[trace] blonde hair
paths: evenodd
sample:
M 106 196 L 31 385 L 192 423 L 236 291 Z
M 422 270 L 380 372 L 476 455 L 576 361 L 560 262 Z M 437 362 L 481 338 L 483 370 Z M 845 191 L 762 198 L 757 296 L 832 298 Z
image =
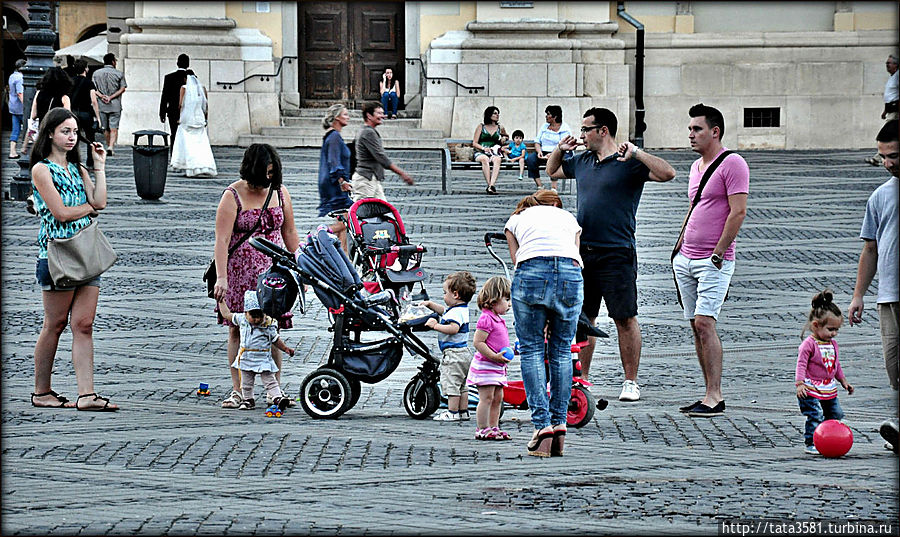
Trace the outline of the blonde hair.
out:
M 497 302 L 503 298 L 511 298 L 511 284 L 507 278 L 499 276 L 495 276 L 488 279 L 478 294 L 477 303 L 479 309 L 491 309 Z
M 342 111 L 347 109 L 346 106 L 340 103 L 337 103 L 332 105 L 326 110 L 326 114 L 322 122 L 323 129 L 328 129 L 332 127 L 332 123 L 334 122 L 338 115 L 342 114 Z
M 554 206 L 558 208 L 562 208 L 562 201 L 558 194 L 550 190 L 538 190 L 533 194 L 526 196 L 520 200 L 512 215 L 519 214 L 528 208 L 540 205 L 550 206 Z

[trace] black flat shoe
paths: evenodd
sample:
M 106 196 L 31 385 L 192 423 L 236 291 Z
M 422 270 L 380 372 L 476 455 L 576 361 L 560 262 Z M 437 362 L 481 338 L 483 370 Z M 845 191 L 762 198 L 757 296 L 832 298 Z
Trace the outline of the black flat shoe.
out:
M 725 407 L 724 399 L 712 408 L 702 403 L 696 406 L 687 412 L 687 415 L 691 417 L 711 417 L 721 415 L 724 413 Z
M 679 411 L 682 413 L 687 413 L 697 406 L 701 404 L 703 400 L 697 400 L 696 402 L 689 404 L 685 406 L 679 407 Z

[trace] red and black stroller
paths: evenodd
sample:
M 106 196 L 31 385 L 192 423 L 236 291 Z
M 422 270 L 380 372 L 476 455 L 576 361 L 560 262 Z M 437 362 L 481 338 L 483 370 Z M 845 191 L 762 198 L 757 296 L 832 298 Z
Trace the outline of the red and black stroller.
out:
M 377 198 L 364 198 L 357 201 L 344 213 L 331 213 L 336 217 L 341 219 L 347 227 L 350 240 L 348 244 L 350 260 L 359 271 L 366 290 L 372 294 L 387 289 L 393 290 L 399 300 L 424 300 L 428 298 L 423 283 L 428 274 L 421 268 L 422 254 L 427 251 L 424 245 L 418 244 L 411 244 L 398 210 L 388 202 Z M 413 297 L 409 296 L 418 282 L 421 290 Z

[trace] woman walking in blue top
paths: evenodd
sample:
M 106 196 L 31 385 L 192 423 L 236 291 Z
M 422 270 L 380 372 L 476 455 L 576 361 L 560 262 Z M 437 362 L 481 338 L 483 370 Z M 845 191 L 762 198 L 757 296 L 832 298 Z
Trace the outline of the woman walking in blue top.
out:
M 34 351 L 35 373 L 35 390 L 30 400 L 35 407 L 74 407 L 80 410 L 113 411 L 119 408 L 94 392 L 92 328 L 98 301 L 100 277 L 76 287 L 59 287 L 54 285 L 48 268 L 47 247 L 49 239 L 70 237 L 90 223 L 90 217 L 107 206 L 107 190 L 105 172 L 106 153 L 101 143 L 92 144 L 95 183 L 80 161 L 78 147 L 79 136 L 76 116 L 67 109 L 53 108 L 44 116 L 31 155 L 31 170 L 35 208 L 41 220 L 36 277 L 42 289 L 44 320 Z M 74 404 L 51 388 L 51 375 L 60 335 L 70 321 L 72 334 L 72 357 L 77 383 L 78 397 Z
M 343 104 L 335 104 L 328 108 L 322 127 L 326 129 L 320 154 L 318 182 L 320 200 L 318 217 L 326 216 L 330 212 L 349 208 L 353 203 L 348 193 L 352 188 L 350 181 L 350 151 L 343 139 L 340 131 L 349 123 L 350 113 Z M 328 227 L 340 240 L 343 250 L 347 252 L 346 227 L 338 218 Z

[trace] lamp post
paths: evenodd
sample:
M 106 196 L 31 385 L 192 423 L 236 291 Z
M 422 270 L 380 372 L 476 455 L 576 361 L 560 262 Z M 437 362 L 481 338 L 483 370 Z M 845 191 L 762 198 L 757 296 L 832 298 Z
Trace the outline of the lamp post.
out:
M 45 1 L 29 1 L 28 6 L 29 20 L 27 29 L 24 33 L 26 45 L 25 54 L 27 63 L 21 70 L 23 74 L 24 96 L 24 116 L 27 120 L 30 116 L 31 105 L 35 94 L 35 86 L 49 68 L 53 66 L 54 51 L 52 46 L 56 38 L 56 32 L 52 29 L 50 21 L 51 2 Z M 23 152 L 18 161 L 20 168 L 19 172 L 10 183 L 9 195 L 12 200 L 23 201 L 32 193 L 30 165 L 30 155 Z

